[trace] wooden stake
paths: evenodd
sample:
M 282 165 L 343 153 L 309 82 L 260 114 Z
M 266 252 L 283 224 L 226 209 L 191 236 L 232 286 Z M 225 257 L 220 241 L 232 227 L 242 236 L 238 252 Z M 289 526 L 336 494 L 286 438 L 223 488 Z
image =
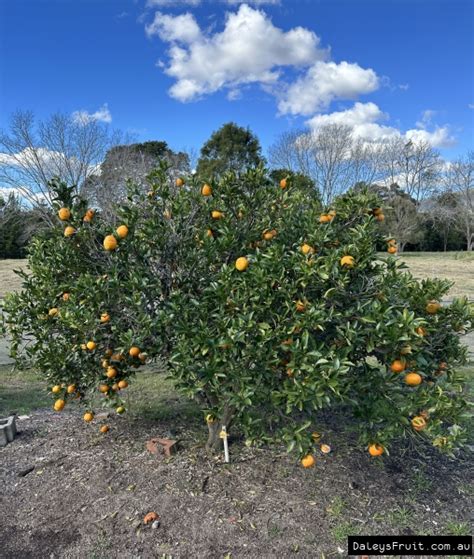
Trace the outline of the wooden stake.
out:
M 222 429 L 220 433 L 220 438 L 222 438 L 224 447 L 225 462 L 228 463 L 230 462 L 228 446 L 228 437 L 226 429 L 226 426 L 222 426 Z

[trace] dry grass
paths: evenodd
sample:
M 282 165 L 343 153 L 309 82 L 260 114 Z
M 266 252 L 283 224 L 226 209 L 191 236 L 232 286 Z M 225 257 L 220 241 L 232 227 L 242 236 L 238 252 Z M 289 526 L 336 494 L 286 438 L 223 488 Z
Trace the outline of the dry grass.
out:
M 449 292 L 449 297 L 466 296 L 474 300 L 474 254 L 463 252 L 433 253 L 426 252 L 422 253 L 405 253 L 399 256 L 409 267 L 412 274 L 417 278 L 422 279 L 428 277 L 436 277 L 448 279 L 456 283 Z
M 21 285 L 21 279 L 12 271 L 15 269 L 26 268 L 27 264 L 27 261 L 23 259 L 5 259 L 0 261 L 0 299 L 4 297 L 8 292 L 20 290 Z
M 435 253 L 404 253 L 400 257 L 409 267 L 416 278 L 436 277 L 445 278 L 456 282 L 450 292 L 450 297 L 465 295 L 474 300 L 474 254 L 463 252 Z M 0 260 L 0 298 L 4 297 L 7 292 L 18 290 L 21 284 L 20 278 L 13 273 L 13 269 L 26 268 L 26 260 Z

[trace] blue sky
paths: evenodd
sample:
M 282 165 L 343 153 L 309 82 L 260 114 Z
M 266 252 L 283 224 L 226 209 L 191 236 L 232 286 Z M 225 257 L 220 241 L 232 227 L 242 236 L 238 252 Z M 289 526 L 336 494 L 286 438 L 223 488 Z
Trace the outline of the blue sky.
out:
M 265 148 L 283 131 L 305 128 L 317 128 L 328 122 L 345 122 L 354 126 L 355 134 L 374 141 L 398 134 L 431 141 L 449 159 L 473 148 L 474 110 L 474 2 L 467 0 L 256 0 L 245 4 L 236 0 L 109 0 L 5 0 L 0 3 L 0 127 L 7 126 L 9 114 L 16 109 L 32 109 L 41 119 L 58 110 L 69 113 L 85 110 L 92 117 L 111 121 L 112 126 L 135 133 L 139 140 L 164 139 L 174 148 L 200 147 L 213 131 L 230 119 L 256 132 Z

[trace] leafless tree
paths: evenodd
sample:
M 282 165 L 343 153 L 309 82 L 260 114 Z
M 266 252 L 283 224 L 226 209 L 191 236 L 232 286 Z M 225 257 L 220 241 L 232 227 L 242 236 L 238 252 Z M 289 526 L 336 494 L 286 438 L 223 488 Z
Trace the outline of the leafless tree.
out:
M 51 203 L 51 194 L 48 187 L 48 181 L 56 175 L 71 185 L 76 185 L 77 191 L 80 194 L 89 176 L 96 172 L 98 166 L 103 160 L 107 151 L 113 146 L 127 141 L 123 134 L 112 130 L 105 124 L 92 119 L 82 119 L 69 115 L 58 113 L 43 121 L 37 121 L 31 111 L 18 111 L 12 115 L 9 130 L 0 130 L 0 187 L 12 189 L 25 199 L 32 206 L 43 212 L 45 219 L 49 219 L 49 213 L 44 211 Z
M 397 183 L 404 192 L 418 203 L 428 196 L 434 194 L 439 183 L 441 168 L 440 154 L 427 142 L 422 141 L 418 142 L 408 141 L 400 137 L 389 140 L 385 145 L 381 160 L 381 168 L 382 174 L 388 184 Z
M 312 179 L 320 191 L 323 202 L 329 205 L 334 197 L 359 182 L 371 183 L 379 178 L 381 173 L 381 150 L 380 145 L 367 143 L 359 139 L 354 138 L 351 127 L 339 124 L 329 124 L 312 133 L 298 131 L 286 132 L 279 137 L 269 150 L 269 156 L 270 164 L 275 168 L 283 168 L 306 175 Z
M 455 194 L 457 203 L 456 220 L 457 229 L 465 236 L 467 250 L 472 251 L 474 247 L 474 151 L 470 151 L 466 156 L 460 158 L 449 165 L 446 174 L 446 178 L 448 189 Z
M 168 174 L 171 181 L 175 180 L 179 176 L 189 173 L 189 161 L 186 153 L 172 151 L 164 141 L 152 141 L 141 143 L 116 146 L 108 151 L 103 161 L 94 173 L 87 178 L 84 187 L 84 194 L 94 205 L 100 208 L 108 217 L 112 217 L 115 213 L 116 204 L 127 195 L 127 183 L 130 181 L 141 190 L 146 191 L 150 188 L 147 178 L 150 173 L 157 168 L 162 160 L 168 164 Z

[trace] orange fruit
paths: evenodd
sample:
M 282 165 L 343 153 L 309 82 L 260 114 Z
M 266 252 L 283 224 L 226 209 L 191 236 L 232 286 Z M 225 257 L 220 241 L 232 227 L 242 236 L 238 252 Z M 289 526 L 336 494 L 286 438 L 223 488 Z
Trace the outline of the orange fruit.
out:
M 297 312 L 304 312 L 306 309 L 306 304 L 300 300 L 299 299 L 296 303 L 296 308 Z
M 412 372 L 405 375 L 405 383 L 409 385 L 410 386 L 417 386 L 422 383 L 422 379 L 421 375 L 415 372 Z
M 112 251 L 116 249 L 118 245 L 117 239 L 112 235 L 107 235 L 104 239 L 103 243 L 104 249 L 108 251 Z
M 331 221 L 332 219 L 332 217 L 330 215 L 326 214 L 321 214 L 319 220 L 320 223 L 327 223 Z
M 64 293 L 63 293 L 62 297 L 63 301 L 68 301 L 70 297 L 70 294 L 66 292 Z
M 177 187 L 182 187 L 184 184 L 184 180 L 182 178 L 178 177 L 175 182 L 175 183 Z
M 283 190 L 287 188 L 287 178 L 282 178 L 284 179 L 281 179 L 279 184 L 281 189 Z
M 150 512 L 145 515 L 144 520 L 143 519 L 144 524 L 149 524 L 147 523 L 153 522 L 159 519 L 159 517 L 157 513 L 153 512 Z
M 95 211 L 91 209 L 88 209 L 86 212 L 85 216 L 84 214 L 83 221 L 86 222 L 91 222 L 95 214 Z
M 105 434 L 106 433 L 109 431 L 110 427 L 108 425 L 104 425 L 100 427 L 100 432 Z
M 53 317 L 59 314 L 57 313 L 59 312 L 57 308 L 51 308 L 48 313 L 48 315 L 51 317 Z
M 441 308 L 441 304 L 437 301 L 436 300 L 432 300 L 427 303 L 425 309 L 428 314 L 436 314 L 439 310 Z
M 61 390 L 61 386 L 59 385 L 54 385 L 51 390 L 52 393 L 54 394 L 58 394 Z
M 118 384 L 116 383 L 114 383 L 111 388 L 112 388 L 113 391 L 118 391 L 119 389 Z
M 101 323 L 105 323 L 110 321 L 110 316 L 107 312 L 103 312 L 100 317 L 100 321 Z
M 304 468 L 309 468 L 314 466 L 315 462 L 315 461 L 314 457 L 310 454 L 308 454 L 301 459 L 301 463 Z
M 213 210 L 211 213 L 211 217 L 216 220 L 221 219 L 223 217 L 223 213 L 222 212 L 217 210 Z
M 129 232 L 129 230 L 127 226 L 125 225 L 121 225 L 116 229 L 116 233 L 118 237 L 122 239 L 126 238 Z
M 124 406 L 120 406 L 116 408 L 116 412 L 119 414 L 123 414 L 126 411 Z
M 382 213 L 375 215 L 375 219 L 380 222 L 383 222 L 385 219 L 385 217 L 383 213 Z
M 68 221 L 71 217 L 71 212 L 68 208 L 64 207 L 61 207 L 58 212 L 58 216 L 61 221 Z
M 377 207 L 373 209 L 372 212 L 375 215 L 379 215 L 383 213 L 383 210 L 379 207 Z
M 120 389 L 124 389 L 128 387 L 128 382 L 125 380 L 121 380 L 118 382 L 118 386 Z
M 311 435 L 311 436 L 314 441 L 318 441 L 320 440 L 322 435 L 318 432 L 313 432 Z
M 274 235 L 272 231 L 269 231 L 267 230 L 263 232 L 262 237 L 266 240 L 272 240 Z
M 387 252 L 390 254 L 395 254 L 397 253 L 397 249 L 396 246 L 390 246 L 387 248 Z
M 391 238 L 386 241 L 388 245 L 396 245 L 397 243 L 396 239 L 392 238 Z
M 100 384 L 99 386 L 99 390 L 100 392 L 105 394 L 106 393 L 109 391 L 109 386 L 105 384 Z
M 212 230 L 211 229 L 207 229 L 206 233 L 207 237 L 213 238 L 214 236 L 214 234 Z
M 123 361 L 124 359 L 124 357 L 122 353 L 115 353 L 111 355 L 111 360 L 114 361 Z
M 74 384 L 72 384 L 67 387 L 67 393 L 70 394 L 74 393 L 76 390 L 76 385 Z
M 417 334 L 422 337 L 426 336 L 427 333 L 426 329 L 420 326 L 420 327 L 417 328 L 416 331 Z
M 368 448 L 368 451 L 371 456 L 379 456 L 383 454 L 384 452 L 384 448 L 381 444 L 373 443 L 375 444 L 371 444 Z
M 355 264 L 355 260 L 352 256 L 348 255 L 341 257 L 340 262 L 341 266 L 346 267 L 353 268 Z
M 314 248 L 310 245 L 306 243 L 304 243 L 300 248 L 301 252 L 306 255 L 310 253 L 314 253 Z
M 138 347 L 134 346 L 132 347 L 131 347 L 129 351 L 129 355 L 134 358 L 137 358 L 140 353 L 140 349 Z
M 69 237 L 75 234 L 76 231 L 74 227 L 70 226 L 67 226 L 64 231 L 64 235 L 65 237 Z
M 109 361 L 107 359 L 103 359 L 101 362 L 101 366 L 105 369 L 108 369 L 109 367 Z
M 96 347 L 96 343 L 93 341 L 88 341 L 86 345 L 87 349 L 91 351 L 93 351 Z
M 392 371 L 392 372 L 397 373 L 404 371 L 406 367 L 406 362 L 403 360 L 394 360 L 391 365 L 390 367 Z
M 425 428 L 427 424 L 426 419 L 420 415 L 421 416 L 416 416 L 411 420 L 411 424 L 413 428 L 417 431 L 422 431 L 420 430 L 426 429 Z
M 113 367 L 108 367 L 106 374 L 107 378 L 111 379 L 116 377 L 117 375 L 117 369 L 116 369 Z
M 235 262 L 235 267 L 239 272 L 244 271 L 248 268 L 249 264 L 249 262 L 247 258 L 245 257 L 239 257 Z
M 94 414 L 91 412 L 86 412 L 83 417 L 84 421 L 87 422 L 91 422 L 94 418 Z
M 57 411 L 62 411 L 65 406 L 65 402 L 63 399 L 59 399 L 55 401 L 54 406 L 54 410 Z
M 204 184 L 201 190 L 201 194 L 206 197 L 212 195 L 212 190 L 211 186 L 206 183 L 207 184 Z
M 327 454 L 331 452 L 331 447 L 329 445 L 325 444 L 321 444 L 320 449 L 322 453 Z

